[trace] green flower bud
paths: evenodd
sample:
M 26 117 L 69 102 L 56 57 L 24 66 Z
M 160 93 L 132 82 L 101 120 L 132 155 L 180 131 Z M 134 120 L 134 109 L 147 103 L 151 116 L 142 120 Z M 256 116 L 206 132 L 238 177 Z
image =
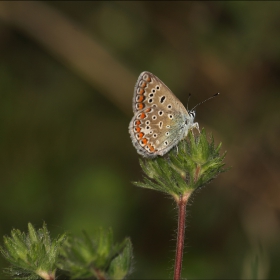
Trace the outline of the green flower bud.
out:
M 192 192 L 196 189 L 205 185 L 215 178 L 220 173 L 225 171 L 224 164 L 225 153 L 222 155 L 219 154 L 221 143 L 215 148 L 213 136 L 208 143 L 206 134 L 203 128 L 201 134 L 195 137 L 192 132 L 188 134 L 188 138 L 183 140 L 164 157 L 158 157 L 154 159 L 148 159 L 140 160 L 140 164 L 146 176 L 143 178 L 143 182 L 134 182 L 135 185 L 140 187 L 157 190 L 173 196 L 176 201 L 181 197 L 188 193 Z

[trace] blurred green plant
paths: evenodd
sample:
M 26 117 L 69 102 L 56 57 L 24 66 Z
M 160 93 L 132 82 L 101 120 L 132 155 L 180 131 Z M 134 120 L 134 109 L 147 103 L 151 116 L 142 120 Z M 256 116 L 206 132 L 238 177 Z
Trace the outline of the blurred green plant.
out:
M 11 237 L 4 236 L 4 247 L 0 247 L 1 253 L 11 263 L 11 267 L 5 270 L 14 279 L 34 280 L 42 278 L 46 280 L 55 280 L 59 270 L 59 276 L 74 279 L 86 279 L 91 278 L 100 280 L 113 279 L 123 279 L 131 272 L 132 254 L 132 246 L 129 237 L 119 244 L 114 244 L 112 230 L 106 231 L 100 228 L 91 239 L 85 231 L 82 237 L 77 237 L 62 235 L 52 240 L 45 224 L 37 232 L 29 222 L 28 227 L 28 234 L 15 229 L 11 231 Z M 186 206 L 189 198 L 193 191 L 205 185 L 215 178 L 218 174 L 225 171 L 224 164 L 225 153 L 220 155 L 221 143 L 215 148 L 213 136 L 209 142 L 203 128 L 201 134 L 195 137 L 193 133 L 189 133 L 188 139 L 181 140 L 177 148 L 172 149 L 166 156 L 153 159 L 140 160 L 140 164 L 145 174 L 144 182 L 135 182 L 136 186 L 157 190 L 171 195 L 176 201 L 178 208 L 178 224 L 177 243 L 174 272 L 174 279 L 181 280 L 181 273 L 183 254 L 185 226 Z
M 67 236 L 64 234 L 52 240 L 51 239 L 45 223 L 44 223 L 42 228 L 36 231 L 30 222 L 28 225 L 28 233 L 22 232 L 14 228 L 11 232 L 11 237 L 4 236 L 4 247 L 0 247 L 1 252 L 6 259 L 11 263 L 11 267 L 5 270 L 13 279 L 55 279 L 55 275 L 57 266 L 56 265 L 59 255 L 59 251 Z
M 1 252 L 11 265 L 5 272 L 10 275 L 12 279 L 18 279 L 33 280 L 38 279 L 53 280 L 59 277 L 74 279 L 86 279 L 90 278 L 102 280 L 109 279 L 123 279 L 131 271 L 132 251 L 132 247 L 129 237 L 119 244 L 113 244 L 113 238 L 112 229 L 107 232 L 101 229 L 91 238 L 84 232 L 82 238 L 74 237 L 68 237 L 64 234 L 52 240 L 51 239 L 45 223 L 42 228 L 36 231 L 30 222 L 28 225 L 28 234 L 15 229 L 11 231 L 11 237 L 4 236 L 4 246 L 0 248 Z
M 130 239 L 126 238 L 121 244 L 113 244 L 113 234 L 111 229 L 107 233 L 101 228 L 97 233 L 96 231 L 94 238 L 89 237 L 85 231 L 82 238 L 72 237 L 68 238 L 63 247 L 61 253 L 61 258 L 59 262 L 59 267 L 70 275 L 74 279 L 87 279 L 93 277 L 96 279 L 123 279 L 130 272 L 132 256 L 132 247 Z

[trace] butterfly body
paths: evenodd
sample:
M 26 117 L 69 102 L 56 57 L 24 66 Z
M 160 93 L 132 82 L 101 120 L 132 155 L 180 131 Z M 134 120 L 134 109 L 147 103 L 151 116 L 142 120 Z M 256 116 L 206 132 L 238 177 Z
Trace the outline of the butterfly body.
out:
M 152 158 L 159 155 L 162 156 L 172 148 L 177 145 L 180 140 L 187 136 L 189 130 L 195 128 L 199 130 L 198 123 L 194 122 L 195 112 L 189 112 L 167 86 L 157 77 L 150 72 L 144 71 L 140 75 L 135 86 L 133 100 L 133 109 L 134 115 L 129 125 L 129 132 L 133 143 L 138 153 L 145 157 Z

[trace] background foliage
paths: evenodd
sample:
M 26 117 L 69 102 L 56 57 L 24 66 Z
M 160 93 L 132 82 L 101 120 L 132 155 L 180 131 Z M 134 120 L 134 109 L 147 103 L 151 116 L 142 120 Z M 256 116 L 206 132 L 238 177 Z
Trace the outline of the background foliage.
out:
M 233 168 L 198 193 L 188 209 L 187 242 L 183 276 L 190 278 L 250 278 L 258 261 L 258 278 L 279 278 L 280 236 L 279 140 L 280 70 L 280 2 L 260 1 L 217 1 L 213 2 L 193 1 L 166 2 L 130 1 L 84 1 L 18 2 L 0 2 L 0 165 L 0 236 L 8 234 L 13 227 L 25 230 L 28 221 L 39 227 L 45 220 L 54 236 L 66 230 L 78 234 L 83 229 L 90 233 L 100 226 L 112 228 L 117 242 L 130 235 L 133 244 L 135 261 L 135 270 L 131 278 L 171 278 L 174 255 L 175 204 L 159 193 L 134 187 L 130 182 L 141 179 L 138 156 L 130 141 L 128 125 L 132 115 L 131 102 L 134 85 L 139 74 L 145 70 L 152 72 L 165 82 L 185 105 L 188 93 L 192 93 L 191 106 L 217 92 L 222 92 L 220 96 L 198 108 L 196 121 L 214 135 L 215 143 L 223 142 L 223 149 L 228 151 L 226 163 Z M 8 266 L 1 257 L 0 268 Z

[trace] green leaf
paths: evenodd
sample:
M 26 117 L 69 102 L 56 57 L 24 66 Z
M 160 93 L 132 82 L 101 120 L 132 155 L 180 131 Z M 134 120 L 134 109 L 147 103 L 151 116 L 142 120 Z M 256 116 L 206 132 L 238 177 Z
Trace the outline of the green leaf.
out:
M 123 249 L 111 262 L 108 270 L 108 274 L 110 278 L 111 279 L 124 279 L 125 276 L 130 272 L 132 259 L 132 246 L 131 242 L 129 238 L 125 238 L 124 243 Z

